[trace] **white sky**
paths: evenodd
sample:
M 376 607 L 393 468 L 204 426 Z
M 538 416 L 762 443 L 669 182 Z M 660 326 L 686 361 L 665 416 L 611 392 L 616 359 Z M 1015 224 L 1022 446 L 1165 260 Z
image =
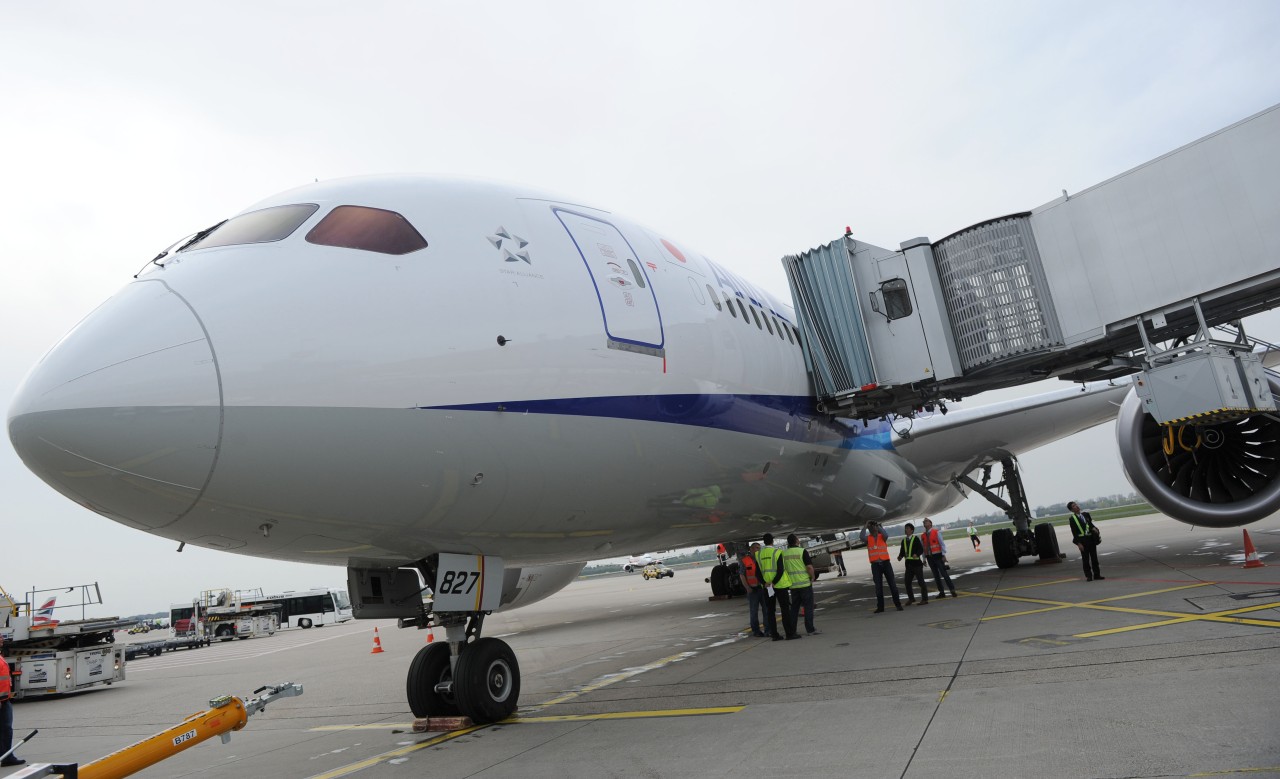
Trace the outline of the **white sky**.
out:
M 525 183 L 591 200 L 672 234 L 787 299 L 780 257 L 834 239 L 850 224 L 862 240 L 890 247 L 917 235 L 938 238 L 980 220 L 1034 207 L 1105 179 L 1280 101 L 1280 5 L 1271 0 L 1220 3 L 1132 2 L 649 2 L 627 5 L 593 2 L 317 2 L 301 3 L 21 2 L 0 0 L 0 399 L 6 408 L 20 380 L 48 347 L 169 243 L 281 190 L 322 177 L 405 171 L 456 173 Z M 342 569 L 286 564 L 187 548 L 117 525 L 69 502 L 28 473 L 8 445 L 0 443 L 0 521 L 5 537 L 0 584 L 12 592 L 99 581 L 111 612 L 156 611 L 211 586 L 291 589 L 345 581 Z M 1127 490 L 1108 426 L 1023 458 L 1032 505 Z M 1255 331 L 1280 342 L 1280 315 Z M 965 516 L 988 509 L 972 498 L 951 514 Z

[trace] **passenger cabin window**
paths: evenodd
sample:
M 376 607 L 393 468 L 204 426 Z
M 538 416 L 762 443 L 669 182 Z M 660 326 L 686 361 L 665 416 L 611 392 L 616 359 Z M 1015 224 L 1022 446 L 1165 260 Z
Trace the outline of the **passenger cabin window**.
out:
M 233 245 L 276 242 L 288 237 L 320 207 L 315 204 L 294 204 L 263 209 L 240 215 L 224 222 L 206 235 L 182 247 L 179 251 L 187 251 Z
M 392 211 L 360 206 L 345 205 L 336 207 L 319 222 L 306 236 L 307 241 L 314 244 L 368 251 L 393 255 L 404 255 L 427 247 L 427 242 L 413 226 L 400 214 Z
M 753 305 L 750 309 L 751 314 L 755 321 L 757 325 L 758 329 L 763 330 L 764 328 L 762 324 L 759 316 L 754 306 Z
M 742 313 L 742 317 L 745 323 L 750 324 L 750 319 L 745 306 L 740 298 L 735 298 L 737 304 Z

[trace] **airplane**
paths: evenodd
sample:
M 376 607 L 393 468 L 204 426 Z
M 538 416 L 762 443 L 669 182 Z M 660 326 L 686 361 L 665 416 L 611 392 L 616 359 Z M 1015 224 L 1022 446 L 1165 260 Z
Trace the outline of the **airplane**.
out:
M 482 633 L 485 614 L 532 603 L 564 588 L 589 561 L 626 548 L 681 548 L 798 532 L 809 535 L 939 513 L 963 500 L 965 475 L 1115 418 L 1131 389 L 1127 381 L 1105 381 L 916 420 L 908 433 L 883 420 L 849 420 L 822 412 L 815 403 L 793 307 L 673 237 L 596 206 L 523 186 L 404 174 L 316 182 L 271 197 L 169 248 L 55 345 L 27 376 L 8 412 L 9 437 L 24 463 L 53 488 L 92 511 L 136 529 L 186 544 L 273 559 L 345 566 L 357 618 L 399 618 L 401 627 L 444 626 L 447 641 L 427 644 L 413 660 L 406 681 L 407 702 L 418 717 L 464 714 L 483 724 L 508 718 L 519 704 L 520 672 L 514 649 Z M 1219 520 L 1182 496 L 1180 520 L 1203 524 Z M 1117 445 L 1140 454 L 1151 443 L 1123 424 Z M 435 600 L 424 606 L 424 582 Z
M 664 562 L 661 558 L 646 554 L 635 556 L 629 556 L 623 567 L 624 572 L 630 573 L 644 568 L 649 565 L 656 564 L 660 565 Z

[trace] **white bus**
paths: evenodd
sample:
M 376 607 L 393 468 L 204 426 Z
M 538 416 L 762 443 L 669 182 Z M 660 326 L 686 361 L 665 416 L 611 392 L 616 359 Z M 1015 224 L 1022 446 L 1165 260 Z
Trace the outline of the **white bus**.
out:
M 344 622 L 354 618 L 347 590 L 335 588 L 318 588 L 304 591 L 293 591 L 253 598 L 253 600 L 280 604 L 280 627 L 299 627 L 305 629 Z M 249 604 L 251 600 L 245 599 L 244 603 Z

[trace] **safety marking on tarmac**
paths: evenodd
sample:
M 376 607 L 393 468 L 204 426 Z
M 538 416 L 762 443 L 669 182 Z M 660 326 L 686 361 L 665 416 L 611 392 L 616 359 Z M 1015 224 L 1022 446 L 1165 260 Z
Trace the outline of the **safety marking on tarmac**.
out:
M 561 722 L 640 719 L 733 714 L 742 710 L 746 706 L 731 706 L 684 709 L 633 711 L 591 714 L 523 716 L 518 714 L 494 725 L 531 724 Z M 307 729 L 314 732 L 360 730 L 412 730 L 413 723 L 377 723 L 379 724 L 318 726 Z
M 1050 634 L 1009 640 L 1005 642 L 1033 648 L 1048 649 L 1054 649 L 1075 644 L 1088 642 L 1092 639 L 1070 636 Z
M 1253 601 L 1263 599 L 1269 599 L 1273 600 L 1280 599 L 1280 589 L 1271 589 L 1242 593 L 1208 596 L 1197 598 L 1186 598 L 1188 603 L 1202 610 L 1218 610 L 1239 605 L 1244 601 Z
M 1077 603 L 1070 603 L 1034 600 L 1030 601 L 1020 598 L 1003 598 L 1008 600 L 1055 604 L 1047 607 L 984 617 L 982 621 L 990 621 L 1012 617 L 1023 616 L 1070 608 L 1077 608 L 1106 603 L 1138 597 L 1206 586 L 1212 583 L 1206 582 L 1182 585 L 1163 589 L 1110 597 Z M 1000 598 L 1003 597 L 995 593 L 990 593 L 991 597 Z
M 383 762 L 409 754 L 488 727 L 488 725 L 478 725 L 437 736 L 422 742 L 392 750 L 364 760 L 323 773 L 311 776 L 307 779 L 335 779 L 355 773 Z
M 682 652 L 658 660 L 643 666 L 627 669 L 616 674 L 608 674 L 576 690 L 532 707 L 529 711 L 537 711 L 553 705 L 560 704 L 615 683 L 631 678 L 643 673 L 660 668 L 672 663 L 677 662 L 696 656 L 697 652 Z
M 1237 774 L 1258 773 L 1266 773 L 1275 772 L 1280 773 L 1280 766 L 1274 766 L 1270 767 L 1245 768 L 1196 773 L 1187 776 L 1192 777 L 1228 776 Z
M 1271 609 L 1280 607 L 1280 600 L 1213 612 L 1192 614 L 1162 610 L 1103 605 L 1110 602 L 1173 591 L 1217 584 L 1216 582 L 1202 582 L 1158 590 L 1074 603 L 992 593 L 984 593 L 990 598 L 1051 607 L 981 618 L 986 621 L 1013 616 L 1019 616 L 1066 608 L 1074 608 L 1161 617 L 1166 619 L 1132 626 L 1075 634 L 1075 638 L 1090 638 L 1118 633 L 1195 621 L 1204 621 L 1274 628 L 1280 628 L 1280 620 L 1270 619 L 1251 619 L 1235 615 Z

